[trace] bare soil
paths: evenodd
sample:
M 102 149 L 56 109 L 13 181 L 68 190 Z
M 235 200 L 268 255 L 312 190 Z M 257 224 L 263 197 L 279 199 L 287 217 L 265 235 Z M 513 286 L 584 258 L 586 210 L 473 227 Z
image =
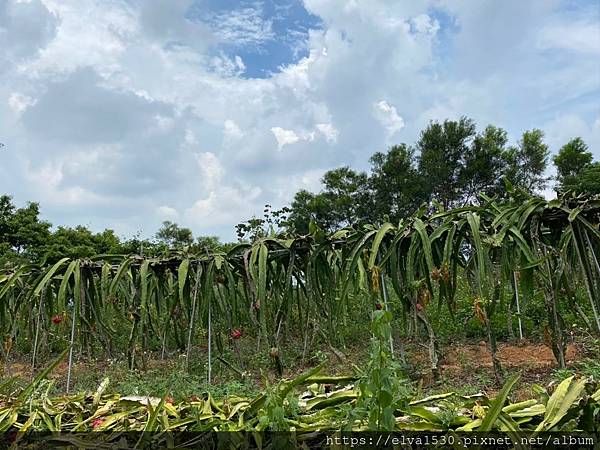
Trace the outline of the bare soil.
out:
M 435 383 L 431 376 L 426 348 L 421 344 L 406 341 L 396 343 L 405 345 L 407 360 L 411 362 L 415 370 L 411 375 L 413 379 L 420 379 L 423 388 L 446 391 L 461 388 L 476 389 L 492 393 L 500 389 L 494 379 L 492 360 L 488 345 L 484 341 L 477 343 L 458 343 L 444 346 L 441 350 L 443 354 L 440 366 L 441 383 Z M 498 344 L 498 357 L 507 373 L 521 372 L 521 382 L 517 387 L 516 398 L 531 398 L 531 384 L 547 384 L 553 379 L 553 371 L 557 369 L 557 364 L 551 349 L 543 343 L 524 341 Z M 361 346 L 344 351 L 346 359 L 342 359 L 331 351 L 327 372 L 331 374 L 347 374 L 352 372 L 352 365 L 356 364 L 360 367 L 367 357 L 367 349 Z M 106 361 L 98 361 L 78 362 L 74 364 L 73 375 L 78 377 L 84 374 L 103 373 L 110 372 Z M 31 379 L 31 364 L 25 359 L 18 359 L 10 364 L 10 376 L 15 376 L 25 381 Z M 292 378 L 306 371 L 314 364 L 306 360 L 303 365 L 298 361 L 285 369 L 284 377 Z M 585 357 L 584 349 L 575 344 L 569 344 L 567 352 L 567 365 L 572 364 Z M 66 378 L 67 362 L 62 362 L 48 377 L 56 381 L 57 386 L 64 386 Z M 149 359 L 147 368 L 170 370 L 176 370 L 172 360 Z M 262 378 L 252 376 L 258 386 L 262 384 Z M 218 383 L 221 377 L 217 375 L 214 380 Z
M 553 369 L 557 367 L 557 363 L 551 348 L 542 343 L 532 343 L 528 341 L 523 341 L 515 344 L 505 343 L 499 344 L 497 354 L 503 368 L 517 368 L 525 370 L 540 369 Z M 449 372 L 462 372 L 466 366 L 474 368 L 492 368 L 492 361 L 491 354 L 486 343 L 482 342 L 478 344 L 464 344 L 454 347 L 446 348 L 442 369 Z M 568 344 L 566 358 L 568 363 L 579 359 L 580 353 L 574 344 Z

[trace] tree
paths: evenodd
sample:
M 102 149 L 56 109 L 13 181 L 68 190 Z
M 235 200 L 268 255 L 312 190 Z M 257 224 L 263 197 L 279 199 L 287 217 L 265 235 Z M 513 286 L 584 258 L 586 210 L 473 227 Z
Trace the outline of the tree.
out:
M 492 125 L 488 125 L 483 133 L 479 133 L 473 141 L 469 151 L 464 158 L 464 166 L 460 171 L 458 184 L 462 192 L 462 203 L 477 203 L 480 192 L 490 196 L 502 193 L 504 188 L 500 174 L 504 173 L 507 165 L 505 155 L 506 151 L 505 147 L 508 140 L 506 131 Z
M 157 239 L 172 248 L 179 248 L 193 244 L 193 236 L 192 232 L 189 228 L 181 227 L 175 223 L 168 221 L 164 221 L 161 227 L 155 235 Z
M 576 190 L 578 189 L 580 175 L 582 171 L 588 169 L 592 162 L 593 158 L 592 153 L 588 151 L 588 147 L 582 139 L 578 137 L 570 141 L 561 148 L 558 154 L 554 156 L 553 161 L 557 171 L 557 191 Z
M 236 224 L 236 233 L 240 242 L 248 240 L 252 242 L 264 237 L 282 237 L 284 228 L 289 230 L 288 214 L 291 210 L 287 207 L 273 211 L 271 205 L 265 204 L 263 218 L 259 218 L 253 217 L 246 221 Z M 230 248 L 233 244 L 226 244 L 225 247 Z
M 426 129 L 421 132 L 420 138 L 415 147 L 420 153 L 418 166 L 424 188 L 429 200 L 438 202 L 446 209 L 461 202 L 466 178 L 462 173 L 465 167 L 465 162 L 472 142 L 476 135 L 476 128 L 474 122 L 464 116 L 458 121 L 445 120 L 442 124 L 436 122 L 430 123 Z
M 119 238 L 112 229 L 105 229 L 103 232 L 94 234 L 92 238 L 93 240 L 95 249 L 97 254 L 121 254 L 126 253 L 120 239 Z
M 575 192 L 590 195 L 600 195 L 600 162 L 596 162 L 587 166 L 581 170 L 578 175 L 576 184 L 572 188 Z
M 13 223 L 13 218 L 15 207 L 12 202 L 12 198 L 7 195 L 2 195 L 0 198 L 0 267 L 5 264 L 6 260 L 10 258 L 13 254 L 11 243 L 12 233 L 14 224 Z
M 543 142 L 544 134 L 540 129 L 534 129 L 529 131 L 524 132 L 516 147 L 509 148 L 505 154 L 507 165 L 505 175 L 508 180 L 514 187 L 532 194 L 546 187 L 548 179 L 544 174 L 547 166 L 549 153 L 548 146 Z
M 141 238 L 139 232 L 134 237 L 126 240 L 121 243 L 118 253 L 121 254 L 133 254 L 147 256 L 159 256 L 169 250 L 169 245 L 162 241 L 158 242 L 154 240 L 145 239 Z
M 364 221 L 367 212 L 369 200 L 368 183 L 368 178 L 365 172 L 356 172 L 345 165 L 344 167 L 328 171 L 323 177 L 322 181 L 324 185 L 324 189 L 322 193 L 323 199 L 329 207 L 329 213 L 330 229 L 337 229 L 347 226 L 351 226 Z
M 12 202 L 12 197 L 4 195 L 0 199 L 0 257 L 2 265 L 11 262 L 21 261 L 25 260 L 30 261 L 39 261 L 42 255 L 41 249 L 48 240 L 50 236 L 50 231 L 51 223 L 40 220 L 39 216 L 40 212 L 38 203 L 29 203 L 24 207 L 20 208 L 16 208 Z
M 373 205 L 369 212 L 369 222 L 375 222 L 387 216 L 392 223 L 397 223 L 400 219 L 413 213 L 425 199 L 425 193 L 421 184 L 419 174 L 415 166 L 414 151 L 405 144 L 392 146 L 387 153 L 377 152 L 369 159 L 372 166 L 369 182 L 372 197 Z
M 48 263 L 56 262 L 64 257 L 75 258 L 83 258 L 101 254 L 123 254 L 128 253 L 126 249 L 115 234 L 113 230 L 107 229 L 99 233 L 94 233 L 84 226 L 68 227 L 59 226 L 50 236 L 47 242 L 40 248 L 40 252 Z
M 326 172 L 322 180 L 325 187 L 317 194 L 302 190 L 297 193 L 292 204 L 292 212 L 290 216 L 290 229 L 303 233 L 308 232 L 308 225 L 312 221 L 322 229 L 329 231 L 345 226 L 368 222 L 373 223 L 387 219 L 394 222 L 415 212 L 422 203 L 439 204 L 445 209 L 478 202 L 481 194 L 505 196 L 504 175 L 522 190 L 530 192 L 543 187 L 546 180 L 543 176 L 547 160 L 547 147 L 543 142 L 543 133 L 536 129 L 524 134 L 518 145 L 507 149 L 507 131 L 489 124 L 483 132 L 478 133 L 473 120 L 463 117 L 457 121 L 431 122 L 422 133 L 414 148 L 403 143 L 392 147 L 386 152 L 377 152 L 370 158 L 371 172 L 368 176 L 354 171 L 348 167 L 343 167 Z
M 365 172 L 356 172 L 346 166 L 326 172 L 321 180 L 324 186 L 323 190 L 317 195 L 303 189 L 296 193 L 289 212 L 289 218 L 285 221 L 288 231 L 306 235 L 309 231 L 309 225 L 312 220 L 321 229 L 329 231 L 361 223 L 368 219 L 370 206 L 369 178 Z
M 52 263 L 57 261 L 64 257 L 75 258 L 81 258 L 90 257 L 96 254 L 96 247 L 94 244 L 94 237 L 91 231 L 87 228 L 83 226 L 77 226 L 73 228 L 59 226 L 47 242 L 42 248 L 42 251 L 48 263 Z
M 12 197 L 3 194 L 0 198 L 0 242 L 7 242 L 8 238 L 12 231 L 12 219 L 14 215 L 15 210 L 15 206 L 12 202 Z
M 221 240 L 216 236 L 201 236 L 196 238 L 196 241 L 193 245 L 193 251 L 196 252 L 212 253 L 224 250 L 227 246 L 219 241 Z
M 321 229 L 329 229 L 333 227 L 329 215 L 329 208 L 327 202 L 322 194 L 315 194 L 303 189 L 296 193 L 292 202 L 289 217 L 287 221 L 287 228 L 291 233 L 305 234 L 309 234 L 309 225 L 311 221 L 315 222 Z

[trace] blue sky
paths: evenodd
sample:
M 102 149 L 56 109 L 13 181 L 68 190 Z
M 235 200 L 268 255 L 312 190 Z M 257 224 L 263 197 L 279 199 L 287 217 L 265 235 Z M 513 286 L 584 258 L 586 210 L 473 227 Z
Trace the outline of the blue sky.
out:
M 190 227 L 196 235 L 215 234 L 226 240 L 233 239 L 235 223 L 260 214 L 265 203 L 278 207 L 289 203 L 298 189 L 319 190 L 322 173 L 341 164 L 367 170 L 369 156 L 400 142 L 414 143 L 420 131 L 432 120 L 454 119 L 464 115 L 473 118 L 481 130 L 489 123 L 506 128 L 513 145 L 525 129 L 541 128 L 553 153 L 574 136 L 581 136 L 600 160 L 600 0 L 505 0 L 284 0 L 280 1 L 166 0 L 0 0 L 0 141 L 7 145 L 0 152 L 0 192 L 12 194 L 17 204 L 40 201 L 44 217 L 56 225 L 86 224 L 96 231 L 111 227 L 123 236 L 152 235 L 164 219 Z
M 226 42 L 216 46 L 213 51 L 222 51 L 230 57 L 240 56 L 245 65 L 245 70 L 239 75 L 245 78 L 267 78 L 279 71 L 281 67 L 296 63 L 309 54 L 307 44 L 309 30 L 317 30 L 322 28 L 322 22 L 319 17 L 308 12 L 301 1 L 294 0 L 257 2 L 253 1 L 225 1 L 214 0 L 193 5 L 188 14 L 189 19 L 208 22 L 217 29 L 221 26 L 223 17 L 233 17 L 241 11 L 246 11 L 245 18 L 251 17 L 257 19 L 251 23 L 256 27 L 260 22 L 265 32 L 263 38 L 252 43 Z

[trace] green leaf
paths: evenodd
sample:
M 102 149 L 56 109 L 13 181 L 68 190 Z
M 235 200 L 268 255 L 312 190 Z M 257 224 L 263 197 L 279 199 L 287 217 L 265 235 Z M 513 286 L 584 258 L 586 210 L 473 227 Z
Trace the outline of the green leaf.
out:
M 69 260 L 69 258 L 62 258 L 49 269 L 46 272 L 42 279 L 35 288 L 33 292 L 33 296 L 38 296 L 48 282 L 56 272 L 63 264 Z
M 58 295 L 58 299 L 59 311 L 66 311 L 66 294 L 70 281 L 72 275 L 75 270 L 79 270 L 79 260 L 75 260 L 70 263 L 65 272 L 62 279 L 60 286 Z
M 578 401 L 585 387 L 585 379 L 581 379 L 574 383 L 572 383 L 574 377 L 571 376 L 560 383 L 548 401 L 543 421 L 536 427 L 535 431 L 537 432 L 550 430 L 559 423 L 576 401 Z
M 515 374 L 508 380 L 506 382 L 501 390 L 492 402 L 486 413 L 481 425 L 478 429 L 478 431 L 488 432 L 491 431 L 499 416 L 505 403 L 510 391 L 519 378 L 521 374 Z
M 384 223 L 375 236 L 373 243 L 371 247 L 370 255 L 368 263 L 368 269 L 370 270 L 374 267 L 381 243 L 387 233 L 394 230 L 396 228 L 390 223 Z
M 182 302 L 184 298 L 185 286 L 187 280 L 189 269 L 190 264 L 190 260 L 186 258 L 180 264 L 178 270 L 178 278 L 179 298 Z
M 110 285 L 109 292 L 110 295 L 113 296 L 116 294 L 116 290 L 119 283 L 125 274 L 128 270 L 133 260 L 130 258 L 121 263 Z

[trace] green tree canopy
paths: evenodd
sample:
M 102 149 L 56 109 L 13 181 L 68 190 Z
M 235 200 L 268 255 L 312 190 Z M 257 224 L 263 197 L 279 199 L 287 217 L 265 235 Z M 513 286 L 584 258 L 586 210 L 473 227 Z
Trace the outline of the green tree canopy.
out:
M 322 194 L 315 194 L 303 189 L 296 193 L 291 205 L 291 211 L 287 223 L 290 231 L 294 231 L 300 234 L 308 234 L 310 221 L 315 221 L 321 228 L 328 229 L 333 226 L 329 217 L 329 208 L 326 200 Z
M 50 230 L 51 224 L 39 218 L 40 213 L 39 204 L 31 202 L 24 207 L 20 208 L 15 207 L 10 196 L 4 195 L 0 197 L 0 259 L 3 266 L 6 262 L 28 259 L 40 258 L 42 255 L 42 249 L 50 237 Z
M 324 230 L 332 230 L 364 221 L 367 217 L 371 204 L 368 186 L 369 178 L 365 172 L 357 172 L 346 166 L 325 173 L 322 179 L 324 187 L 320 193 L 314 194 L 304 190 L 297 192 L 292 203 L 290 213 L 286 223 L 288 228 L 302 234 L 309 232 L 309 225 L 312 221 Z
M 594 171 L 592 165 L 593 158 L 592 153 L 588 151 L 588 147 L 582 139 L 578 137 L 571 140 L 561 148 L 558 154 L 554 156 L 553 161 L 557 171 L 557 190 L 560 192 L 568 190 L 583 192 L 594 188 L 595 183 L 593 179 Z M 589 182 L 584 182 L 583 178 L 589 179 Z
M 307 234 L 310 221 L 327 231 L 349 225 L 359 225 L 363 223 L 376 223 L 386 219 L 394 222 L 413 213 L 424 203 L 434 208 L 436 204 L 446 208 L 478 203 L 481 192 L 491 196 L 506 197 L 505 179 L 526 198 L 546 186 L 545 172 L 548 160 L 548 148 L 543 139 L 543 132 L 539 130 L 525 131 L 516 146 L 508 147 L 507 131 L 489 124 L 482 132 L 477 132 L 474 122 L 464 116 L 457 121 L 431 122 L 421 134 L 414 147 L 404 144 L 394 145 L 385 152 L 377 152 L 370 158 L 371 170 L 369 174 L 343 167 L 327 172 L 322 179 L 323 188 L 318 194 L 302 190 L 297 193 L 292 203 L 288 229 Z
M 421 178 L 415 164 L 414 150 L 405 144 L 392 146 L 387 153 L 377 152 L 370 159 L 372 170 L 369 182 L 373 203 L 373 207 L 368 210 L 369 222 L 375 222 L 387 215 L 392 223 L 397 223 L 400 219 L 414 212 L 425 199 L 426 195 Z
M 596 195 L 600 194 L 600 162 L 595 162 L 583 168 L 577 177 L 577 182 L 571 189 L 576 192 L 591 195 Z
M 157 240 L 164 243 L 172 248 L 180 248 L 191 245 L 193 242 L 193 233 L 189 228 L 181 227 L 177 224 L 169 221 L 164 221 L 161 227 L 155 235 Z
M 464 173 L 466 162 L 472 143 L 476 136 L 476 130 L 475 123 L 470 119 L 463 117 L 456 121 L 447 120 L 442 123 L 434 122 L 430 123 L 426 129 L 422 131 L 416 146 L 420 154 L 418 168 L 426 191 L 430 200 L 439 202 L 445 209 L 462 201 L 462 195 L 467 178 Z
M 365 217 L 369 202 L 368 181 L 367 173 L 361 172 L 357 172 L 346 166 L 326 172 L 322 180 L 324 185 L 323 198 L 329 209 L 329 221 L 331 225 L 329 228 L 339 228 L 351 225 L 358 221 L 362 221 Z
M 505 172 L 507 165 L 506 157 L 507 131 L 489 124 L 484 131 L 475 137 L 469 150 L 464 158 L 464 163 L 459 175 L 458 185 L 462 193 L 462 204 L 477 202 L 480 192 L 491 196 L 502 193 L 503 189 L 502 176 Z
M 530 193 L 543 189 L 547 186 L 548 179 L 545 175 L 549 154 L 548 146 L 544 142 L 544 132 L 538 129 L 534 129 L 529 131 L 524 132 L 517 146 L 510 148 L 506 153 L 507 167 L 505 175 L 510 182 L 514 187 Z

